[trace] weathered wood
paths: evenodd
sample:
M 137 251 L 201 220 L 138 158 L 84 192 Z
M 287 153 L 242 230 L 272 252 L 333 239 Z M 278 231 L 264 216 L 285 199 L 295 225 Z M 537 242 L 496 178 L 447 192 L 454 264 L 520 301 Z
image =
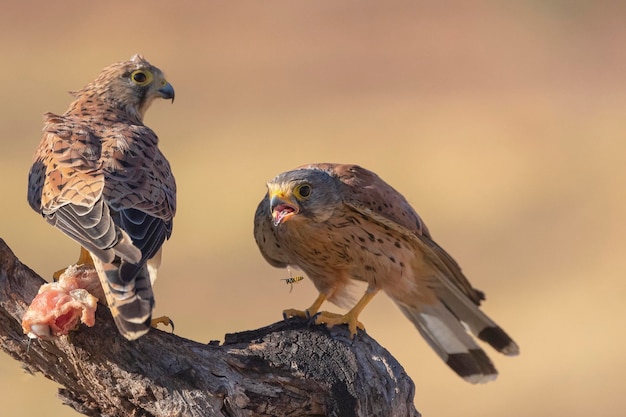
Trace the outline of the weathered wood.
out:
M 201 344 L 166 332 L 153 330 L 138 340 L 130 342 L 119 335 L 107 308 L 98 308 L 96 324 L 93 328 L 82 327 L 68 336 L 52 341 L 34 341 L 29 345 L 21 327 L 21 318 L 44 280 L 17 259 L 4 241 L 0 238 L 0 340 L 2 349 L 23 364 L 24 368 L 33 373 L 40 372 L 63 386 L 59 391 L 60 399 L 80 413 L 91 416 L 320 416 L 383 416 L 398 417 L 419 416 L 413 405 L 414 385 L 398 362 L 383 348 L 363 332 L 359 332 L 355 340 L 351 340 L 345 326 L 329 330 L 322 326 L 309 326 L 305 320 L 282 321 L 261 329 L 226 335 L 224 343 Z

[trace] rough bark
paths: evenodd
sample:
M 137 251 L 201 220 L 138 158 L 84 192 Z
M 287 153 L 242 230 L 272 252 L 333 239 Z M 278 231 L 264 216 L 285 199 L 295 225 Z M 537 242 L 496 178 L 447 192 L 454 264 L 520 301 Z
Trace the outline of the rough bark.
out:
M 199 343 L 162 331 L 153 330 L 136 341 L 130 342 L 119 336 L 107 307 L 99 306 L 95 327 L 81 326 L 79 330 L 52 341 L 28 341 L 21 328 L 21 318 L 44 280 L 17 259 L 4 241 L 0 238 L 0 338 L 2 349 L 33 373 L 40 372 L 63 386 L 58 392 L 62 401 L 84 415 L 95 416 L 337 416 L 386 416 L 396 417 L 419 416 L 413 405 L 414 385 L 398 362 L 369 336 L 361 332 L 352 341 L 345 326 L 329 330 L 322 326 L 309 326 L 305 320 L 282 321 L 261 329 L 226 335 L 224 343 Z

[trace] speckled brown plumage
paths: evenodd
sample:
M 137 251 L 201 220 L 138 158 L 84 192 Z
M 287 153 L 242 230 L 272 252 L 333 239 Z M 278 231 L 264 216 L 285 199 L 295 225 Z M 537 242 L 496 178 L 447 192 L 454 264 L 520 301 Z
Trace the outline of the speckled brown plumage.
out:
M 170 237 L 176 206 L 176 185 L 168 162 L 158 147 L 158 138 L 152 130 L 143 124 L 143 116 L 155 97 L 174 100 L 174 91 L 161 71 L 138 54 L 128 61 L 117 63 L 103 69 L 96 79 L 74 93 L 75 99 L 63 115 L 48 113 L 44 116 L 43 138 L 35 153 L 33 164 L 29 174 L 28 201 L 32 208 L 90 252 L 100 276 L 108 302 L 121 334 L 130 339 L 138 338 L 148 330 L 154 301 L 150 282 L 155 279 L 163 242 Z
M 275 267 L 297 266 L 307 274 L 321 294 L 309 309 L 302 311 L 290 309 L 283 312 L 287 316 L 316 316 L 316 322 L 331 325 L 347 323 L 353 333 L 363 325 L 358 321 L 358 315 L 379 289 L 387 293 L 447 364 L 469 382 L 485 382 L 495 378 L 497 371 L 485 353 L 465 330 L 464 325 L 476 336 L 506 355 L 515 355 L 520 350 L 511 338 L 478 308 L 484 294 L 473 288 L 451 256 L 435 243 L 424 223 L 402 195 L 372 172 L 355 165 L 311 164 L 279 175 L 268 183 L 268 192 L 259 205 L 255 214 L 254 235 L 261 252 L 267 261 Z M 352 279 L 368 283 L 367 294 L 344 316 L 318 310 L 325 299 L 344 306 L 349 299 L 348 285 Z

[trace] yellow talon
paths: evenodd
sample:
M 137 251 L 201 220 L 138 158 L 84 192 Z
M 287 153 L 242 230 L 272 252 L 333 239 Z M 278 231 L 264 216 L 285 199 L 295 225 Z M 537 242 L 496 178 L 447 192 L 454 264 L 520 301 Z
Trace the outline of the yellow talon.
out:
M 80 251 L 79 257 L 75 265 L 86 265 L 94 267 L 93 261 L 89 252 L 81 246 Z M 54 281 L 58 281 L 61 275 L 65 272 L 67 268 L 62 269 L 57 271 L 53 273 L 53 277 Z
M 359 314 L 378 292 L 376 289 L 375 291 L 367 292 L 365 294 L 349 312 L 344 315 L 327 312 L 319 312 L 321 305 L 326 299 L 326 295 L 321 293 L 311 306 L 306 310 L 287 309 L 282 312 L 285 319 L 292 317 L 299 317 L 308 318 L 315 317 L 315 324 L 326 324 L 327 327 L 330 328 L 338 324 L 348 324 L 352 339 L 356 334 L 358 329 L 365 330 L 364 326 L 358 319 Z
M 329 328 L 339 324 L 347 324 L 352 338 L 356 335 L 358 329 L 365 330 L 364 326 L 358 319 L 357 314 L 354 314 L 352 309 L 351 311 L 344 315 L 328 312 L 321 312 L 317 315 L 315 320 L 315 324 L 325 324 Z
M 323 323 L 330 328 L 338 324 L 348 324 L 349 329 L 352 339 L 356 334 L 358 329 L 365 330 L 364 325 L 357 318 L 367 304 L 371 301 L 373 297 L 377 294 L 378 290 L 370 292 L 366 292 L 365 294 L 349 312 L 344 315 L 326 312 L 320 312 L 316 319 L 315 323 L 319 324 Z
M 283 310 L 283 317 L 286 319 L 294 317 L 308 318 L 310 317 L 307 311 L 305 310 L 289 309 L 285 309 L 287 310 Z
M 325 294 L 320 293 L 318 297 L 310 307 L 304 311 L 295 309 L 289 309 L 283 310 L 283 316 L 285 319 L 293 317 L 297 317 L 308 318 L 313 317 L 318 312 L 321 305 L 326 298 Z
M 154 328 L 158 328 L 158 324 L 162 324 L 166 326 L 171 326 L 172 330 L 172 333 L 174 333 L 174 323 L 169 317 L 165 316 L 161 316 L 153 319 L 152 318 L 151 325 Z

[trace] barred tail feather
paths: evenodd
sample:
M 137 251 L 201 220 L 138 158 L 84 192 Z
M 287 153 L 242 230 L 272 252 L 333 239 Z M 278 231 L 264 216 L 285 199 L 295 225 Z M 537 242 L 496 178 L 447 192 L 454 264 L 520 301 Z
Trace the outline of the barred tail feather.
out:
M 505 331 L 501 328 L 483 312 L 479 308 L 479 307 L 466 296 L 456 286 L 451 285 L 442 287 L 436 289 L 437 296 L 443 303 L 459 320 L 465 324 L 476 337 L 492 346 L 496 350 L 508 356 L 514 356 L 519 354 L 519 347 Z
M 471 383 L 484 383 L 496 379 L 497 371 L 489 358 L 468 333 L 459 321 L 443 304 L 439 303 L 434 305 L 422 306 L 418 309 L 398 303 L 399 308 L 415 326 L 428 343 L 449 367 L 465 380 Z
M 107 303 L 119 331 L 126 339 L 131 340 L 137 339 L 149 331 L 151 326 L 151 317 L 154 304 L 154 298 L 147 266 L 142 267 L 134 278 L 124 280 L 120 275 L 122 268 L 113 264 L 103 262 L 96 257 L 92 257 L 106 297 Z

